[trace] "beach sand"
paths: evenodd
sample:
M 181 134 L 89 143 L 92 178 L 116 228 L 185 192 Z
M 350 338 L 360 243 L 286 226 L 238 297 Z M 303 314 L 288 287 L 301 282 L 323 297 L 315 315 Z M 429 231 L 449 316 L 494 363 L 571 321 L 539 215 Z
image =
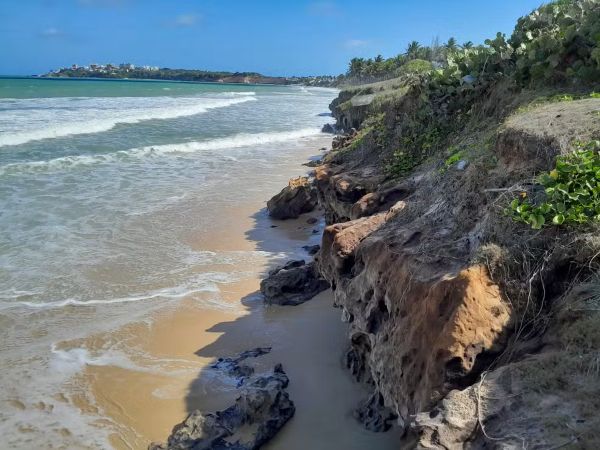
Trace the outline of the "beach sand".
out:
M 120 365 L 87 365 L 79 382 L 90 386 L 93 400 L 82 397 L 79 405 L 82 411 L 97 411 L 107 419 L 98 420 L 98 427 L 108 426 L 116 430 L 111 436 L 111 444 L 118 449 L 144 449 L 151 441 L 165 441 L 173 427 L 195 409 L 211 411 L 228 407 L 237 395 L 236 386 L 208 367 L 219 357 L 235 356 L 241 352 L 256 347 L 272 347 L 272 352 L 256 359 L 257 371 L 269 371 L 280 361 L 290 378 L 289 393 L 297 408 L 295 416 L 265 449 L 396 449 L 400 438 L 397 431 L 378 434 L 367 432 L 352 416 L 352 410 L 367 394 L 363 386 L 353 381 L 341 361 L 347 345 L 346 325 L 340 321 L 341 312 L 332 307 L 332 292 L 326 291 L 305 304 L 294 307 L 264 306 L 257 293 L 262 275 L 277 262 L 273 256 L 283 251 L 302 255 L 302 245 L 318 243 L 320 235 L 312 231 L 324 225 L 308 225 L 306 220 L 319 212 L 289 221 L 270 221 L 264 209 L 264 201 L 277 192 L 265 192 L 253 202 L 225 207 L 214 221 L 214 227 L 201 236 L 189 236 L 191 247 L 205 251 L 263 251 L 264 257 L 258 268 L 256 261 L 234 266 L 204 267 L 206 271 L 216 270 L 255 274 L 241 278 L 240 282 L 220 285 L 220 302 L 231 308 L 207 308 L 198 296 L 183 299 L 153 313 L 148 320 L 132 323 L 116 331 L 87 338 L 83 344 L 87 348 L 105 348 L 108 342 L 119 341 L 140 355 L 131 368 Z M 297 165 L 286 168 L 290 177 L 308 171 L 299 164 L 315 152 L 314 148 L 299 152 Z M 69 342 L 68 346 L 79 346 L 82 342 Z M 203 212 L 201 204 L 192 214 Z

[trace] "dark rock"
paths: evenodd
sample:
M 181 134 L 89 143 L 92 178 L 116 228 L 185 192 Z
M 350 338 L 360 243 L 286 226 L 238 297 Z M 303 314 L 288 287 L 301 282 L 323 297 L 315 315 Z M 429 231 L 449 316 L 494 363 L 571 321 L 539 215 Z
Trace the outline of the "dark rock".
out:
M 318 234 L 319 232 L 319 230 L 317 229 L 313 229 L 312 232 L 312 234 Z
M 308 161 L 307 163 L 303 163 L 304 166 L 311 167 L 311 168 L 316 167 L 322 164 L 323 163 L 321 159 L 316 159 Z
M 354 416 L 369 430 L 375 432 L 384 432 L 390 429 L 397 417 L 391 410 L 384 405 L 383 395 L 376 391 L 355 411 Z
M 265 298 L 265 302 L 269 304 L 288 305 L 298 305 L 305 302 L 329 287 L 328 283 L 318 275 L 313 263 L 306 264 L 304 260 L 296 260 L 286 263 L 284 266 L 277 268 L 270 272 L 268 277 L 261 281 L 260 289 Z
M 174 427 L 172 433 L 165 444 L 151 444 L 148 450 L 256 450 L 274 436 L 295 413 L 294 403 L 289 399 L 289 395 L 285 390 L 289 383 L 289 379 L 279 363 L 274 369 L 272 374 L 255 377 L 241 392 L 233 405 L 222 411 L 205 414 L 198 410 L 194 411 L 181 423 Z
M 281 192 L 270 199 L 267 203 L 269 214 L 272 218 L 283 220 L 292 218 L 296 218 L 301 214 L 313 211 L 317 204 L 317 197 L 316 190 L 307 177 L 299 177 L 290 180 L 288 186 L 284 188 Z
M 330 112 L 323 112 L 325 113 L 320 113 L 316 115 L 319 117 L 332 117 L 332 113 Z
M 324 133 L 337 134 L 338 131 L 334 124 L 326 123 L 322 128 L 322 132 Z
M 314 224 L 318 222 L 318 219 L 314 217 L 312 217 L 306 220 L 307 225 L 308 224 Z
M 315 255 L 320 249 L 320 245 L 316 245 L 308 246 L 310 245 L 306 245 L 302 247 L 310 256 Z
M 238 379 L 238 387 L 244 384 L 244 383 L 254 372 L 254 367 L 239 364 L 243 361 L 249 358 L 255 358 L 271 352 L 271 347 L 260 348 L 260 347 L 241 353 L 237 358 L 220 358 L 210 367 L 212 368 L 224 372 L 227 376 Z
M 356 129 L 352 128 L 346 134 L 342 135 L 338 135 L 333 138 L 332 145 L 332 150 L 337 150 L 345 147 L 350 144 L 357 134 L 358 133 Z
M 275 225 L 270 225 L 270 228 L 276 228 L 279 226 Z

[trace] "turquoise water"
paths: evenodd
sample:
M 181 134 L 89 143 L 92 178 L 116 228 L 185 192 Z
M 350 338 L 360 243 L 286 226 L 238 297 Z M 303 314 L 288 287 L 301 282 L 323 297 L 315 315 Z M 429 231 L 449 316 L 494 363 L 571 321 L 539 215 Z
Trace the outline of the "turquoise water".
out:
M 0 291 L 0 364 L 3 368 L 3 383 L 0 389 L 0 429 L 9 448 L 31 448 L 51 432 L 60 437 L 63 427 L 70 432 L 67 448 L 104 448 L 105 442 L 69 404 L 50 400 L 58 393 L 69 398 L 72 379 L 85 364 L 126 364 L 128 356 L 113 349 L 60 349 L 64 339 L 82 339 L 133 320 L 143 320 L 149 311 L 191 295 L 208 308 L 232 308 L 220 301 L 219 286 L 242 279 L 245 274 L 202 269 L 210 266 L 248 264 L 265 257 L 257 252 L 210 252 L 194 247 L 192 238 L 208 230 L 221 209 L 280 188 L 287 176 L 279 171 L 295 162 L 294 149 L 314 145 L 323 137 L 319 130 L 331 118 L 323 116 L 335 94 L 334 90 L 293 87 L 121 81 L 10 79 L 0 78 Z M 52 414 L 36 406 L 40 402 L 53 405 Z M 26 441 L 19 429 L 33 429 Z

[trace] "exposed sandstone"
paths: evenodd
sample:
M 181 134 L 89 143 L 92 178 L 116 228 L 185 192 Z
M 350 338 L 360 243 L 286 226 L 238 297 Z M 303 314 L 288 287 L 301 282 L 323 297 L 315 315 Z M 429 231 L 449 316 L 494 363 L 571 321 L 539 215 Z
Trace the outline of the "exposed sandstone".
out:
M 288 186 L 286 186 L 281 192 L 270 199 L 267 203 L 267 208 L 270 216 L 276 219 L 282 220 L 299 217 L 301 214 L 313 211 L 317 204 L 317 195 L 316 191 L 307 177 L 300 177 L 289 180 Z
M 410 255 L 411 239 L 407 240 L 407 251 L 389 246 L 386 237 L 374 234 L 364 239 L 365 219 L 359 219 L 332 238 L 324 236 L 320 262 L 323 272 L 335 288 L 335 303 L 344 310 L 345 316 L 351 324 L 351 350 L 348 361 L 356 377 L 373 382 L 376 395 L 382 395 L 382 404 L 388 407 L 405 423 L 411 415 L 430 407 L 451 390 L 473 382 L 486 363 L 502 350 L 503 334 L 510 317 L 510 309 L 482 267 L 476 266 L 453 272 L 450 267 L 437 267 L 423 264 Z
M 381 177 L 377 175 L 375 171 L 370 171 L 367 169 L 354 172 L 350 172 L 344 171 L 343 167 L 336 166 L 329 164 L 325 164 L 315 169 L 315 182 L 318 189 L 319 201 L 325 208 L 325 220 L 329 224 L 352 219 L 352 208 L 355 203 L 368 193 L 376 190 Z
M 416 432 L 418 448 L 452 449 L 489 448 L 548 448 L 583 442 L 599 442 L 585 423 L 597 422 L 584 412 L 591 407 L 577 392 L 597 392 L 600 382 L 581 377 L 568 352 L 551 351 L 532 358 L 527 354 L 541 351 L 540 331 L 548 321 L 548 304 L 556 305 L 569 285 L 575 266 L 582 274 L 598 269 L 585 263 L 594 259 L 600 244 L 586 230 L 571 234 L 549 229 L 539 232 L 514 222 L 500 207 L 510 201 L 498 196 L 532 180 L 533 173 L 550 168 L 556 155 L 570 151 L 572 140 L 594 138 L 600 131 L 600 101 L 592 99 L 537 107 L 506 119 L 488 153 L 471 156 L 460 170 L 447 170 L 444 162 L 429 161 L 401 180 L 385 180 L 376 141 L 354 145 L 351 136 L 316 171 L 316 184 L 329 226 L 325 229 L 321 249 L 316 258 L 319 270 L 332 285 L 335 304 L 342 309 L 342 319 L 350 324 L 350 346 L 345 361 L 355 378 L 372 386 L 372 394 L 358 407 L 355 415 L 369 429 L 382 432 L 395 422 Z M 549 375 L 545 385 L 554 386 L 565 378 L 574 388 L 556 395 L 531 383 L 538 368 Z M 569 420 L 552 430 L 535 411 L 539 404 L 549 405 L 551 421 Z M 401 132 L 402 123 L 395 121 L 396 131 Z M 552 362 L 560 371 L 552 374 Z M 525 339 L 521 327 L 528 327 Z M 490 435 L 482 433 L 482 423 Z

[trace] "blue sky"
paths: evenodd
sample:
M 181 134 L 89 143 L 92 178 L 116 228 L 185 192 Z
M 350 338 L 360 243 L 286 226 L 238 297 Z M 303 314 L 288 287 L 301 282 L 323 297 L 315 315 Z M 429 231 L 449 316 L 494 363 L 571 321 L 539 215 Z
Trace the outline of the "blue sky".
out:
M 453 35 L 461 43 L 469 40 L 478 43 L 500 31 L 510 34 L 518 17 L 539 6 L 542 0 L 426 0 L 414 1 L 404 0 L 338 1 L 253 0 L 0 0 L 0 74 L 23 75 L 41 73 L 62 66 L 76 64 L 129 62 L 134 64 L 178 68 L 195 68 L 211 70 L 252 71 L 275 75 L 337 74 L 345 71 L 349 59 L 355 56 L 371 57 L 379 53 L 387 57 L 401 52 L 412 39 L 428 45 L 436 35 L 442 41 Z

